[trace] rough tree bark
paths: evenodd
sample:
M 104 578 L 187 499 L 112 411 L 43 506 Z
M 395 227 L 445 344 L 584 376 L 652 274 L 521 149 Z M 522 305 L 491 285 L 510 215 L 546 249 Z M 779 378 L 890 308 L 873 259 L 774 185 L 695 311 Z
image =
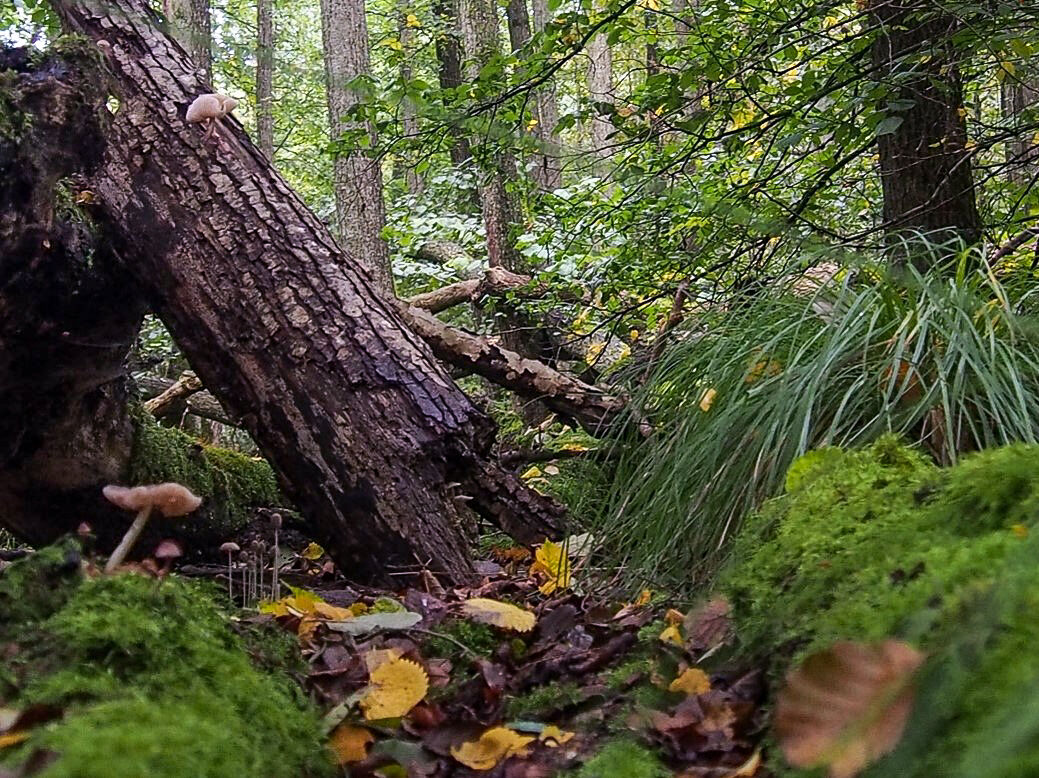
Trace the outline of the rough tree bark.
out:
M 1005 77 L 1001 87 L 1001 106 L 1004 118 L 1017 132 L 1016 138 L 1006 143 L 1006 160 L 1009 180 L 1020 185 L 1027 185 L 1032 182 L 1039 168 L 1039 144 L 1034 142 L 1035 132 L 1021 129 L 1023 114 L 1030 108 L 1039 104 L 1039 76 L 1032 74 L 1017 75 L 1016 73 Z
M 357 577 L 385 582 L 392 567 L 425 564 L 459 581 L 472 573 L 459 527 L 458 489 L 473 499 L 467 503 L 525 541 L 558 531 L 560 508 L 526 488 L 487 459 L 494 426 L 455 386 L 393 308 L 374 293 L 361 266 L 338 248 L 324 227 L 272 169 L 233 118 L 217 128 L 219 143 L 203 144 L 203 129 L 184 123 L 184 110 L 202 85 L 191 78 L 184 57 L 154 25 L 154 16 L 137 0 L 111 0 L 102 11 L 92 0 L 53 0 L 67 27 L 105 45 L 119 110 L 107 128 L 107 156 L 91 182 L 98 209 L 108 225 L 112 249 L 167 326 L 204 383 L 243 424 L 282 477 L 283 485 L 342 568 Z
M 380 161 L 358 150 L 341 149 L 336 155 L 334 165 L 336 207 L 340 242 L 346 252 L 358 258 L 380 293 L 389 298 L 394 294 L 388 246 L 381 235 L 385 220 Z M 349 118 L 350 111 L 361 99 L 349 83 L 360 76 L 370 76 L 370 61 L 365 4 L 365 0 L 321 0 L 323 42 L 331 136 L 334 141 L 359 126 Z M 376 141 L 374 128 L 369 122 L 364 126 L 373 149 Z
M 893 131 L 878 135 L 878 147 L 883 194 L 883 220 L 889 236 L 896 236 L 908 229 L 928 233 L 933 241 L 959 237 L 971 244 L 980 239 L 981 227 L 975 196 L 970 152 L 966 146 L 967 139 L 962 81 L 952 38 L 961 22 L 925 0 L 877 0 L 869 6 L 880 27 L 873 45 L 873 61 L 879 75 L 890 91 L 883 99 L 884 103 L 903 101 L 908 107 L 895 115 L 903 120 Z
M 256 77 L 257 145 L 269 160 L 273 159 L 274 151 L 273 86 L 274 51 L 273 8 L 273 0 L 257 0 L 257 64 Z
M 414 102 L 405 97 L 400 104 L 400 120 L 404 135 L 410 140 L 417 138 L 419 133 L 419 122 Z M 399 39 L 406 53 L 411 50 L 413 36 L 413 29 L 409 22 L 410 6 L 405 2 L 400 4 L 399 15 Z M 404 163 L 404 176 L 409 194 L 416 195 L 421 194 L 424 188 L 424 180 L 409 160 L 398 160 Z M 400 78 L 403 83 L 408 83 L 412 78 L 413 74 L 410 57 L 401 58 L 400 71 Z
M 210 0 L 163 0 L 163 9 L 170 26 L 170 33 L 186 50 L 202 81 L 207 84 L 212 83 L 212 28 L 210 8 Z
M 538 123 L 534 131 L 543 145 L 544 153 L 540 156 L 536 179 L 543 189 L 551 191 L 562 186 L 562 170 L 561 149 L 557 138 L 558 108 L 554 79 L 549 79 L 536 93 Z M 532 19 L 535 33 L 543 33 L 549 21 L 550 15 L 547 0 L 532 0 Z

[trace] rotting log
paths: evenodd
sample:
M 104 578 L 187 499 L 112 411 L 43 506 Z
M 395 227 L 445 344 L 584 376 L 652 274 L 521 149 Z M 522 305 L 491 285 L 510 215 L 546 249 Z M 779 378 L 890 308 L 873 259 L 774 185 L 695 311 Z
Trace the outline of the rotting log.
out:
M 120 105 L 106 127 L 107 155 L 92 180 L 99 212 L 109 231 L 113 250 L 176 340 L 204 384 L 246 428 L 278 472 L 286 489 L 339 565 L 355 577 L 386 583 L 388 569 L 422 564 L 459 581 L 472 577 L 459 506 L 467 504 L 525 542 L 560 532 L 560 509 L 489 460 L 494 426 L 452 382 L 420 339 L 407 329 L 393 305 L 378 298 L 356 263 L 337 247 L 326 229 L 271 167 L 234 119 L 223 119 L 212 142 L 203 142 L 204 129 L 184 122 L 185 108 L 209 86 L 197 81 L 182 49 L 160 31 L 154 14 L 139 0 L 52 0 L 67 29 L 96 41 L 106 57 L 111 88 Z M 459 502 L 459 489 L 472 500 Z

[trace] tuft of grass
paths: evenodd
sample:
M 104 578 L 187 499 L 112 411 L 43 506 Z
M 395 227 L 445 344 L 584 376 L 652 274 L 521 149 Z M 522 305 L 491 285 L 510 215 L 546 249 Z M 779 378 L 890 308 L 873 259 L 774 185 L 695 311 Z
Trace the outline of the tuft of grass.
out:
M 601 751 L 578 770 L 573 778 L 665 778 L 671 773 L 662 764 L 655 754 L 643 746 L 631 740 L 626 739 L 614 741 L 606 745 Z
M 860 268 L 856 279 L 809 299 L 792 294 L 772 294 L 697 314 L 695 331 L 688 332 L 663 356 L 647 383 L 636 394 L 633 408 L 652 419 L 658 431 L 646 441 L 618 441 L 610 453 L 608 478 L 597 484 L 585 515 L 608 556 L 625 566 L 633 580 L 686 589 L 712 580 L 728 551 L 728 542 L 748 513 L 783 489 L 788 468 L 796 458 L 815 447 L 867 445 L 889 431 L 920 442 L 939 464 L 956 463 L 963 452 L 1019 441 L 1039 440 L 1039 332 L 1030 314 L 1036 303 L 1034 282 L 1000 281 L 987 267 L 965 262 L 924 274 L 907 267 L 894 274 L 881 265 Z

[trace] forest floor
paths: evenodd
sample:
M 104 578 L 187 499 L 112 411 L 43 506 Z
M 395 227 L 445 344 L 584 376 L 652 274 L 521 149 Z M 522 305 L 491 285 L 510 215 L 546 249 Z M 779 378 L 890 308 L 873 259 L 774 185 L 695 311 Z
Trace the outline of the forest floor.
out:
M 36 735 L 64 714 L 66 730 L 79 718 L 75 702 L 41 705 L 34 700 L 98 695 L 98 678 L 114 674 L 127 684 L 142 683 L 150 711 L 162 710 L 169 692 L 148 689 L 181 685 L 181 696 L 196 694 L 187 687 L 209 672 L 186 665 L 174 681 L 159 681 L 167 669 L 147 668 L 149 662 L 185 661 L 223 667 L 234 660 L 224 656 L 205 657 L 189 643 L 221 622 L 234 633 L 275 630 L 299 649 L 289 660 L 270 661 L 275 652 L 260 652 L 265 669 L 292 676 L 318 708 L 317 731 L 343 772 L 355 778 L 474 776 L 537 778 L 562 775 L 584 778 L 730 777 L 767 775 L 758 746 L 766 727 L 761 673 L 730 668 L 722 657 L 730 635 L 727 604 L 716 599 L 686 613 L 670 608 L 662 596 L 646 590 L 628 602 L 614 601 L 583 574 L 580 554 L 548 542 L 539 548 L 489 547 L 476 564 L 482 580 L 472 587 L 444 589 L 431 574 L 421 574 L 413 587 L 390 592 L 355 586 L 342 577 L 314 543 L 283 559 L 280 597 L 272 599 L 269 569 L 265 592 L 239 568 L 233 571 L 234 608 L 227 609 L 227 565 L 188 566 L 157 581 L 138 565 L 121 575 L 102 577 L 86 555 L 77 594 L 42 625 L 43 646 L 57 634 L 64 651 L 81 641 L 86 647 L 65 664 L 100 662 L 85 671 L 91 680 L 65 679 L 53 652 L 28 647 L 41 640 L 29 626 L 6 636 L 10 686 L 30 691 L 0 700 L 0 775 L 31 775 L 46 748 L 73 753 L 80 741 Z M 0 602 L 22 602 L 24 614 L 49 609 L 14 591 L 19 577 L 0 573 Z M 93 760 L 105 737 L 93 720 L 80 762 Z M 206 765 L 205 735 L 193 739 L 194 758 Z M 257 730 L 279 727 L 250 712 L 247 725 Z M 170 757 L 177 735 L 165 732 L 155 736 Z M 96 774 L 67 756 L 69 775 Z M 201 600 L 185 577 L 206 579 Z M 71 551 L 51 552 L 67 569 Z M 120 606 L 140 603 L 141 613 L 119 612 Z M 158 615 L 162 622 L 153 628 L 137 620 Z M 172 764 L 164 775 L 187 774 Z M 155 633 L 147 640 L 122 633 Z M 223 750 L 232 751 L 230 734 Z

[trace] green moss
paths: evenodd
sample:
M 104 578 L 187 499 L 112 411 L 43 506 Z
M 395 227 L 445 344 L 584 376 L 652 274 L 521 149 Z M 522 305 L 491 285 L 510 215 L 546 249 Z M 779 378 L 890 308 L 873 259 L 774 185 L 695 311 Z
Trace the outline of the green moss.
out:
M 618 740 L 607 744 L 604 748 L 577 771 L 574 778 L 665 778 L 671 774 L 651 751 L 631 740 Z
M 459 643 L 478 656 L 490 656 L 502 640 L 490 626 L 461 619 L 447 620 L 437 628 L 437 632 L 445 636 L 433 635 L 424 643 L 424 653 L 430 656 L 453 658 L 462 658 Z
M 296 776 L 326 774 L 329 766 L 323 751 L 318 718 L 305 702 L 300 690 L 283 675 L 261 671 L 252 664 L 240 638 L 230 631 L 213 586 L 173 578 L 158 581 L 133 574 L 83 581 L 57 610 L 38 622 L 36 628 L 20 635 L 20 675 L 15 706 L 46 702 L 64 708 L 64 719 L 33 731 L 29 741 L 4 758 L 15 765 L 34 749 L 47 748 L 61 755 L 41 776 L 173 777 L 232 775 Z
M 0 621 L 0 639 L 12 639 L 28 625 L 46 616 L 61 607 L 81 581 L 80 562 L 80 547 L 74 539 L 66 539 L 60 542 L 12 563 L 0 576 L 0 612 L 4 616 Z
M 229 535 L 248 522 L 248 508 L 255 506 L 264 506 L 284 503 L 273 471 L 266 461 L 226 449 L 205 445 L 181 431 L 160 426 L 148 413 L 139 410 L 134 413 L 135 435 L 128 480 L 132 484 L 156 483 L 174 481 L 187 486 L 204 498 L 215 535 Z
M 732 563 L 722 578 L 746 655 L 766 660 L 776 675 L 801 656 L 839 639 L 870 640 L 896 636 L 927 650 L 930 657 L 921 677 L 919 699 L 899 750 L 866 773 L 871 776 L 910 778 L 937 775 L 965 778 L 1039 775 L 1039 619 L 1039 567 L 1034 562 L 1039 553 L 1039 447 L 1016 445 L 977 454 L 944 471 L 888 438 L 865 450 L 826 456 L 825 467 L 804 468 L 794 489 L 768 504 L 750 521 L 735 543 Z M 787 776 L 816 774 L 786 770 Z
M 570 682 L 548 684 L 535 687 L 522 695 L 511 698 L 507 701 L 505 709 L 507 718 L 521 719 L 526 718 L 538 718 L 547 714 L 552 714 L 582 702 L 585 698 L 581 688 L 576 683 Z

